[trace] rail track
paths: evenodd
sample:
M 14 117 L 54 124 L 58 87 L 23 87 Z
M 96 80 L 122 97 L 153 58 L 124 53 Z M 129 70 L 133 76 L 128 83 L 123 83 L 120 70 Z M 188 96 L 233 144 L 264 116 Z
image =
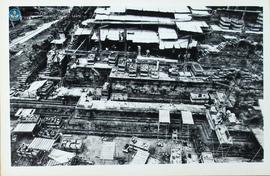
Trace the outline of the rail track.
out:
M 98 130 L 100 131 L 94 130 L 90 130 L 72 129 L 62 129 L 62 132 L 66 134 L 71 134 L 88 135 L 106 136 L 115 136 L 130 137 L 135 136 L 145 138 L 157 138 L 159 135 L 159 138 L 168 138 L 172 136 L 169 134 L 159 133 L 161 134 L 155 133 L 145 133 L 141 132 L 125 131 L 107 131 L 109 130 L 104 131 Z
M 10 99 L 10 102 L 11 106 L 29 107 L 38 108 L 62 108 L 75 109 L 76 104 L 66 105 L 62 105 L 64 104 L 60 101 L 54 100 L 42 100 L 24 99 Z
M 25 42 L 34 37 L 45 30 L 46 30 L 51 27 L 51 25 L 58 22 L 60 20 L 55 20 L 44 24 L 40 26 L 35 30 L 27 32 L 24 36 L 16 38 L 17 39 L 12 40 L 9 46 L 11 48 L 15 46 L 17 44 L 21 44 Z

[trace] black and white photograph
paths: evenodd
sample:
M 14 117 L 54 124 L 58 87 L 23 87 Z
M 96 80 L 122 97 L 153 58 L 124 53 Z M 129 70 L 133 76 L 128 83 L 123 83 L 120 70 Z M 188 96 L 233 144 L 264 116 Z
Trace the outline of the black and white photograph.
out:
M 263 6 L 214 6 L 186 5 L 164 6 L 157 4 L 147 6 L 137 3 L 106 6 L 45 6 L 9 6 L 9 25 L 9 117 L 9 128 L 10 162 L 11 167 L 23 167 L 44 166 L 55 167 L 105 165 L 167 165 L 209 165 L 235 163 L 264 163 L 264 117 L 261 109 L 264 96 L 264 49 L 263 32 L 264 10 Z

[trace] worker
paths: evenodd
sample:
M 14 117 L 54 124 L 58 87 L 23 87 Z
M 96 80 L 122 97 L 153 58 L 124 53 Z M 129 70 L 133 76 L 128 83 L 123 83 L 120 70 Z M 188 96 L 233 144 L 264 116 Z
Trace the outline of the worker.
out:
M 115 51 L 116 51 L 116 46 L 114 45 L 112 45 L 112 50 Z
M 138 50 L 138 56 L 142 55 L 141 54 L 141 46 L 137 46 Z
M 181 54 L 178 54 L 177 57 L 177 58 L 179 62 L 181 58 Z
M 146 51 L 146 56 L 149 57 L 150 57 L 150 50 L 148 48 Z

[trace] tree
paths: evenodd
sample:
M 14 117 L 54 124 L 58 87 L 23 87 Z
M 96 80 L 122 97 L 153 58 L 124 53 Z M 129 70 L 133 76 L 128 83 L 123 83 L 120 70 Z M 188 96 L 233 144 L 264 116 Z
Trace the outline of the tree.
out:
M 150 155 L 154 155 L 156 150 L 155 147 L 150 147 L 149 150 Z

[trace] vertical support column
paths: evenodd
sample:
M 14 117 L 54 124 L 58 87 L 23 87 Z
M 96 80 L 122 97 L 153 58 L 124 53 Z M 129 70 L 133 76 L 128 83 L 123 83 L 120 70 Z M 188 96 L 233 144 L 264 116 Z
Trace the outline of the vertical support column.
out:
M 261 150 L 262 148 L 261 146 L 259 149 L 251 160 L 251 162 L 254 160 Z
M 100 53 L 102 49 L 101 38 L 101 30 L 99 26 L 98 31 L 98 37 L 99 47 L 99 51 Z
M 157 138 L 159 141 L 159 134 L 160 126 L 160 122 L 158 122 L 158 131 Z
M 124 41 L 124 48 L 125 54 L 127 57 L 127 30 L 128 29 L 124 28 L 124 37 L 123 35 Z

